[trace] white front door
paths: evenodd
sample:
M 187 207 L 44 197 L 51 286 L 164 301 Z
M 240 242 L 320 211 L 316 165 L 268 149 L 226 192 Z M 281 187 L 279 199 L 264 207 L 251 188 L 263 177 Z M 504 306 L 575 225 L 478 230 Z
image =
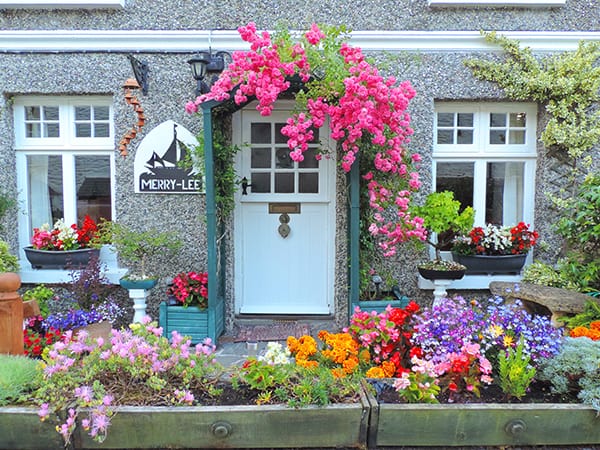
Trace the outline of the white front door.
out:
M 287 138 L 279 133 L 290 113 L 276 109 L 271 116 L 263 117 L 250 106 L 234 115 L 234 135 L 241 148 L 236 161 L 236 172 L 241 177 L 245 177 L 250 185 L 245 192 L 240 188 L 236 194 L 235 223 L 235 286 L 236 312 L 243 314 L 329 314 L 332 310 L 335 243 L 335 206 L 334 201 L 335 161 L 324 157 L 319 162 L 314 156 L 317 148 L 328 148 L 331 144 L 328 133 L 322 128 L 316 142 L 305 155 L 305 160 L 299 164 L 290 159 Z

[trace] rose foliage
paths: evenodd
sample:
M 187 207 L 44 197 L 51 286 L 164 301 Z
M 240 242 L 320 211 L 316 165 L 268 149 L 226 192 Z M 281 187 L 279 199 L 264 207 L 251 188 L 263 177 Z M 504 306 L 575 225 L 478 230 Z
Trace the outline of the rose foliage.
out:
M 290 77 L 298 77 L 304 85 L 295 95 L 296 105 L 295 112 L 280 132 L 286 136 L 291 158 L 300 163 L 314 138 L 313 130 L 328 125 L 342 152 L 341 167 L 346 172 L 350 171 L 359 151 L 368 151 L 374 155 L 368 167 L 360 167 L 364 180 L 368 182 L 369 203 L 372 210 L 370 232 L 379 238 L 381 247 L 387 256 L 394 254 L 399 244 L 411 238 L 425 239 L 426 232 L 419 217 L 412 217 L 408 211 L 412 193 L 419 189 L 421 183 L 414 166 L 420 159 L 420 155 L 408 151 L 405 147 L 413 133 L 407 109 L 416 92 L 408 81 L 398 83 L 394 77 L 385 77 L 365 57 L 360 48 L 351 46 L 344 41 L 345 28 L 314 25 L 295 42 L 288 30 L 281 29 L 273 35 L 266 31 L 258 32 L 253 22 L 238 29 L 242 39 L 250 44 L 250 50 L 233 52 L 232 62 L 213 85 L 209 93 L 200 96 L 185 106 L 189 113 L 197 112 L 199 104 L 209 100 L 224 101 L 232 98 L 240 106 L 253 97 L 258 101 L 257 109 L 264 116 L 270 115 L 277 99 L 291 87 Z

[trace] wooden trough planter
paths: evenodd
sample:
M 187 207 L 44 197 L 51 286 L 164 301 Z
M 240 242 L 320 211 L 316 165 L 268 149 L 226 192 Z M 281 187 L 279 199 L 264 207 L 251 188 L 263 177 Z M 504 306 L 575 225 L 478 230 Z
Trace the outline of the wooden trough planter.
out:
M 352 404 L 338 404 L 321 407 L 291 408 L 279 405 L 194 407 L 121 407 L 112 419 L 106 440 L 101 444 L 92 440 L 79 424 L 73 439 L 74 449 L 195 448 L 233 448 L 362 447 L 366 447 L 369 415 L 369 404 L 366 395 L 362 394 L 361 402 Z
M 38 409 L 31 407 L 0 407 L 0 449 L 31 450 L 59 450 L 64 449 L 64 441 L 55 429 L 59 423 L 57 419 L 49 418 L 42 422 L 37 413 Z
M 368 437 L 369 448 L 403 446 L 438 446 L 447 447 L 480 446 L 576 445 L 600 443 L 600 419 L 592 408 L 579 404 L 401 404 L 392 404 L 378 403 L 374 396 L 368 394 L 371 405 L 371 418 Z

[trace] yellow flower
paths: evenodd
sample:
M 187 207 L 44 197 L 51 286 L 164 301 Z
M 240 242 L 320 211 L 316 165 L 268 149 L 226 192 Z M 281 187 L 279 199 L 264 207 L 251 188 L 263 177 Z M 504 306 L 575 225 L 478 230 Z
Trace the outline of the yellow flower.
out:
M 501 326 L 497 325 L 491 325 L 489 328 L 490 331 L 494 337 L 498 337 L 502 335 L 503 333 L 503 329 Z
M 503 342 L 504 346 L 508 348 L 514 345 L 514 339 L 510 336 L 506 335 L 505 337 L 504 335 Z
M 372 367 L 367 371 L 366 376 L 368 378 L 385 378 L 386 376 L 382 368 L 378 366 L 374 366 L 376 367 Z

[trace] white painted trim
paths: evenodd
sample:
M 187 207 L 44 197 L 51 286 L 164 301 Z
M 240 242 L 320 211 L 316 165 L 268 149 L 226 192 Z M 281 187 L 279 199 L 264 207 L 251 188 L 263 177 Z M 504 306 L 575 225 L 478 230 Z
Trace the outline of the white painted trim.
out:
M 64 0 L 59 1 L 53 0 L 21 0 L 17 1 L 5 0 L 0 0 L 0 9 L 76 9 L 102 9 L 123 8 L 124 6 L 125 0 Z
M 469 8 L 492 7 L 530 8 L 544 8 L 561 7 L 565 5 L 566 0 L 429 0 L 429 6 L 433 8 L 449 7 L 456 8 Z
M 242 41 L 236 30 L 181 30 L 175 31 L 147 30 L 3 30 L 0 33 L 0 52 L 177 52 L 188 53 L 210 48 L 231 51 L 249 49 L 248 44 Z M 479 31 L 395 31 L 377 30 L 375 31 L 356 31 L 351 34 L 350 43 L 367 51 L 383 51 L 396 52 L 407 51 L 430 52 L 457 52 L 500 51 L 500 47 L 486 43 Z M 600 41 L 600 31 L 557 31 L 498 31 L 508 38 L 519 40 L 523 46 L 529 47 L 535 51 L 563 51 L 576 49 L 580 40 Z

